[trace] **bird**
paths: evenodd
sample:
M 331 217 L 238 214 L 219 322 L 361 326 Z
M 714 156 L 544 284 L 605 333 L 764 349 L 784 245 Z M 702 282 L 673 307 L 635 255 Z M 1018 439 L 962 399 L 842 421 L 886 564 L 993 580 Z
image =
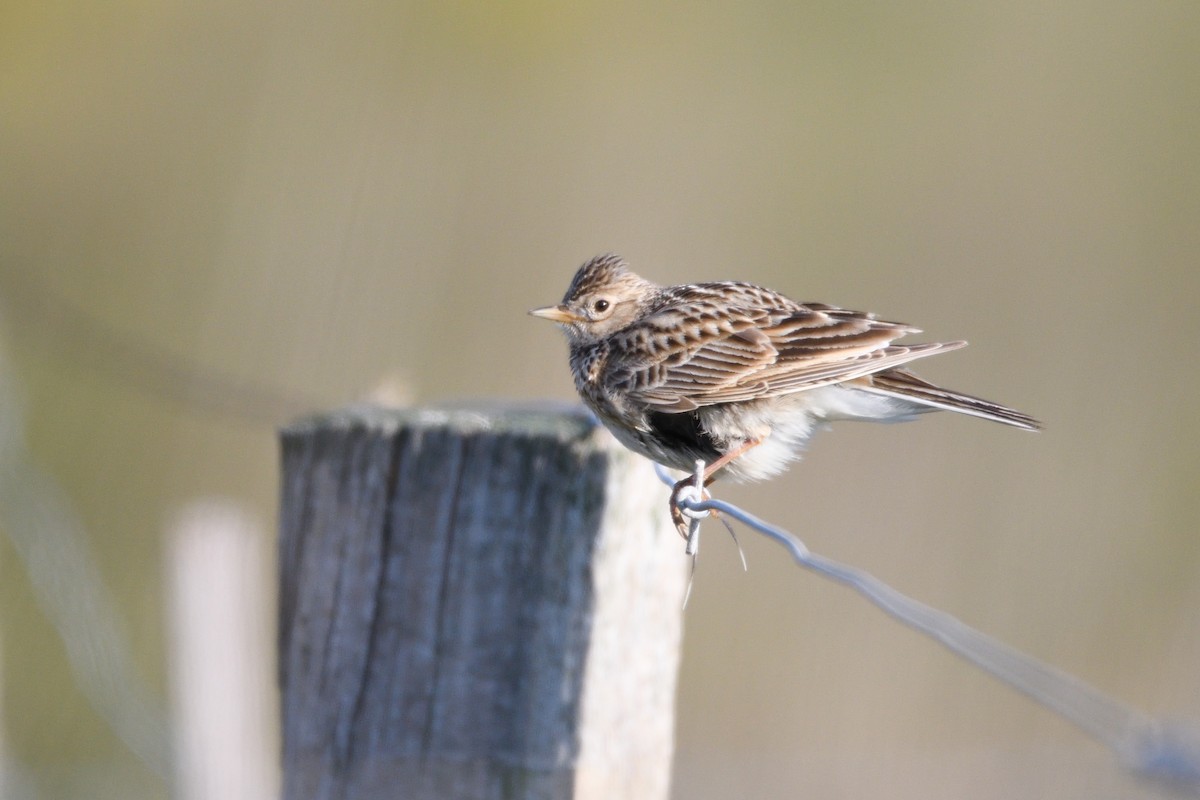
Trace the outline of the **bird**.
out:
M 1039 430 L 1039 421 L 1010 407 L 928 383 L 905 367 L 909 362 L 966 347 L 966 341 L 896 343 L 921 330 L 906 324 L 881 320 L 876 315 L 814 302 L 797 302 L 777 292 L 748 282 L 725 281 L 662 286 L 639 276 L 619 255 L 608 253 L 590 259 L 577 270 L 560 304 L 530 310 L 531 315 L 557 323 L 566 334 L 574 386 L 585 404 L 622 445 L 666 467 L 690 472 L 702 461 L 705 487 L 719 476 L 743 482 L 773 478 L 799 457 L 814 432 L 840 420 L 906 421 L 936 410 L 952 411 L 1027 430 Z M 670 512 L 682 536 L 688 528 L 679 507 L 680 493 L 691 478 L 677 482 L 670 499 Z

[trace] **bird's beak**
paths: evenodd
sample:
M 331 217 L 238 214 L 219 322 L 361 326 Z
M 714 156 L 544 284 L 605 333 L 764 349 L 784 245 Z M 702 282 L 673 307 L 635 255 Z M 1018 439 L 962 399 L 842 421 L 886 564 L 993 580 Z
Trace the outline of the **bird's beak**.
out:
M 567 309 L 566 307 L 560 305 L 558 306 L 551 306 L 534 309 L 528 312 L 530 315 L 560 323 L 567 324 L 582 321 L 583 318 Z

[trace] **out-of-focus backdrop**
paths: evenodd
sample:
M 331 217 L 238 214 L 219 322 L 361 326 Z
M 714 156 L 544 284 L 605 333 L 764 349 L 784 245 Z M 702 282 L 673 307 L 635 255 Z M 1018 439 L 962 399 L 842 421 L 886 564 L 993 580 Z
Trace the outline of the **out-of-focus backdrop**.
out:
M 800 534 L 814 550 L 863 566 L 904 590 L 1155 714 L 1200 719 L 1200 431 L 1193 404 L 1200 391 L 1200 6 L 1193 2 L 664 3 L 95 4 L 8 2 L 0 12 L 0 597 L 0 771 L 11 798 L 165 798 L 168 727 L 207 708 L 182 688 L 199 673 L 223 673 L 249 705 L 235 756 L 244 757 L 249 797 L 274 792 L 272 547 L 277 485 L 275 427 L 300 413 L 370 398 L 406 403 L 475 398 L 573 398 L 561 336 L 525 310 L 558 300 L 576 266 L 609 249 L 661 283 L 733 278 L 923 326 L 931 339 L 969 338 L 972 348 L 920 364 L 922 376 L 1024 409 L 1047 423 L 1037 436 L 946 414 L 899 426 L 843 425 L 817 439 L 804 463 L 766 486 L 719 486 L 720 495 Z M 708 535 L 687 617 L 677 725 L 674 797 L 1155 797 L 1157 789 L 1127 779 L 1098 744 L 837 588 L 792 568 L 780 550 L 744 533 L 748 574 L 723 536 Z M 206 595 L 243 598 L 216 618 L 238 623 L 228 654 L 201 668 L 179 629 L 203 632 Z

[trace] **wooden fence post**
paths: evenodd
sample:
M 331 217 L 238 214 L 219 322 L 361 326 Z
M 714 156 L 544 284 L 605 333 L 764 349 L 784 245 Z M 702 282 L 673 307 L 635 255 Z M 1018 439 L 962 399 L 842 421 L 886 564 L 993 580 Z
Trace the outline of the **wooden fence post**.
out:
M 668 521 L 665 491 L 647 462 L 625 451 L 581 411 L 534 409 L 386 410 L 357 408 L 306 421 L 284 430 L 280 548 L 279 660 L 285 800 L 388 798 L 544 798 L 665 800 L 668 790 L 686 564 L 682 543 Z

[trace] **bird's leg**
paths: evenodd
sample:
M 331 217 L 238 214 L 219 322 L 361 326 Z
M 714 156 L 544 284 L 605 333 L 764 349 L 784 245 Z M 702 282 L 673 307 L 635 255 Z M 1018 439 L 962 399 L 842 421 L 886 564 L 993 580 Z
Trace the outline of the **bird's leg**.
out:
M 706 465 L 703 471 L 703 487 L 711 484 L 715 479 L 715 474 L 722 468 L 754 447 L 762 443 L 763 439 L 753 439 L 747 441 L 737 448 L 726 453 L 710 464 Z M 683 539 L 688 539 L 688 523 L 679 505 L 679 497 L 681 492 L 685 487 L 694 485 L 694 478 L 690 476 L 677 482 L 674 486 L 670 495 L 669 506 L 671 517 Z M 702 490 L 702 499 L 707 499 L 707 493 Z
M 736 459 L 755 447 L 762 443 L 763 439 L 752 439 L 745 442 L 738 448 L 725 454 L 712 463 L 706 466 L 704 473 L 705 481 L 704 479 L 705 486 L 711 484 L 715 479 L 715 473 Z

